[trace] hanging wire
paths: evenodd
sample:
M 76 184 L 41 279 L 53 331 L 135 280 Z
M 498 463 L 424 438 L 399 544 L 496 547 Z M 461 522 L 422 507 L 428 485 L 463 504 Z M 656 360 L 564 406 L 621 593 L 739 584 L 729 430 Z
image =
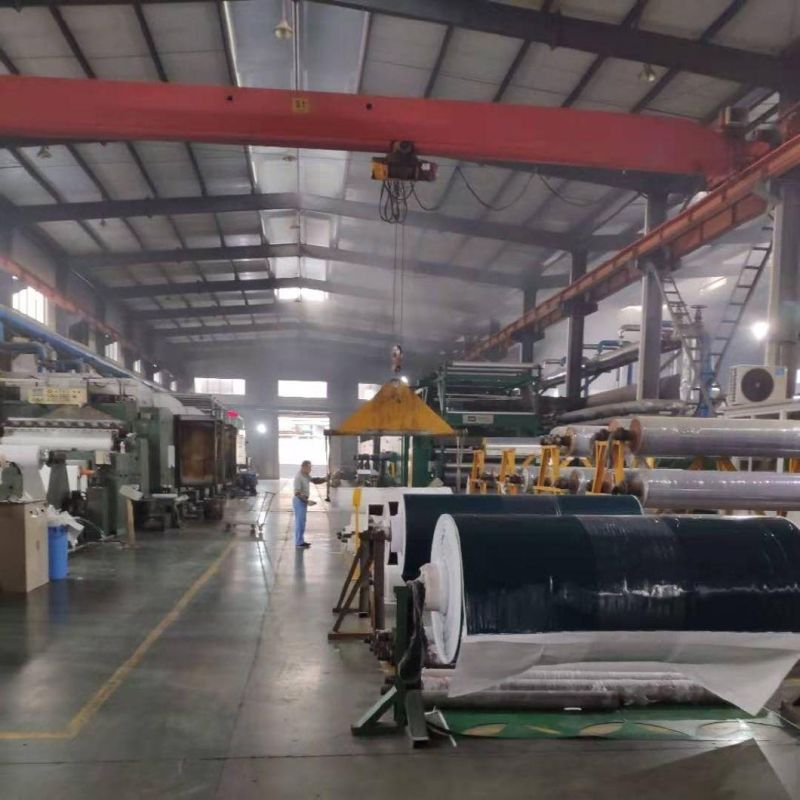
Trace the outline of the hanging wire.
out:
M 381 187 L 379 206 L 379 216 L 382 221 L 394 224 L 401 224 L 405 222 L 408 210 L 408 200 L 413 192 L 413 183 L 399 180 L 383 180 Z
M 588 201 L 576 200 L 568 197 L 555 188 L 545 177 L 538 173 L 538 178 L 548 191 L 559 200 L 564 203 L 571 206 L 581 208 L 587 208 L 596 205 L 604 199 L 602 198 Z
M 400 294 L 399 298 L 400 308 L 399 318 L 400 316 L 399 335 L 401 341 L 402 341 L 404 330 L 404 296 L 405 274 L 405 224 L 401 224 L 400 229 Z
M 554 186 L 540 173 L 533 171 L 529 173 L 527 180 L 514 197 L 503 203 L 494 203 L 484 199 L 472 184 L 461 167 L 457 166 L 453 173 L 460 178 L 471 195 L 481 206 L 491 211 L 504 211 L 522 200 L 534 178 L 538 178 L 547 191 L 565 204 L 580 208 L 592 207 L 604 201 L 604 197 L 589 201 L 577 200 L 566 195 Z M 438 211 L 442 206 L 446 198 L 446 191 L 439 202 L 432 205 L 428 205 L 422 201 L 416 190 L 416 186 L 412 184 L 410 194 L 422 209 L 429 212 Z
M 397 312 L 398 276 L 398 230 L 395 226 L 394 231 L 393 266 L 392 287 L 392 332 L 396 333 L 397 328 L 396 324 Z

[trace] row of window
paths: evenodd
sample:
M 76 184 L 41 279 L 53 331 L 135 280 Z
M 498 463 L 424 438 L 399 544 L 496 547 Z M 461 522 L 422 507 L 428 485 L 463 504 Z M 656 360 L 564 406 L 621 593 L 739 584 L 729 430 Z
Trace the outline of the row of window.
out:
M 278 380 L 278 396 L 285 398 L 326 399 L 328 395 L 328 385 L 326 381 L 290 380 Z M 245 396 L 246 392 L 246 383 L 245 379 L 194 377 L 194 389 L 195 393 Z M 358 400 L 371 400 L 380 388 L 380 384 L 358 383 Z
M 48 302 L 44 294 L 31 287 L 27 287 L 11 295 L 13 309 L 43 324 L 48 323 Z M 278 380 L 278 396 L 286 398 L 327 399 L 327 381 L 288 380 Z M 240 379 L 195 377 L 194 382 L 194 391 L 198 393 L 242 396 L 246 395 L 246 380 Z M 281 288 L 280 292 L 286 292 L 284 299 L 295 299 L 287 293 L 295 292 L 305 300 L 324 300 L 327 294 L 323 292 L 305 288 L 301 290 Z M 364 401 L 372 399 L 380 388 L 379 384 L 358 383 L 358 399 Z M 119 341 L 114 341 L 106 344 L 104 352 L 106 358 L 119 362 L 122 360 Z M 163 373 L 157 371 L 153 377 L 155 384 L 164 385 L 165 377 Z M 142 373 L 142 360 L 137 359 L 132 366 L 134 372 Z M 173 380 L 169 388 L 174 391 L 177 387 Z

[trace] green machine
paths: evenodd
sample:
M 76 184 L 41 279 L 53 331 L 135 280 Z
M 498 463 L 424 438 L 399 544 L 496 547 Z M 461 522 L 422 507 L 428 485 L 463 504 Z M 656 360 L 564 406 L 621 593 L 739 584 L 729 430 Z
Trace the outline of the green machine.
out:
M 488 437 L 513 437 L 528 438 L 540 435 L 551 426 L 543 421 L 543 411 L 538 388 L 540 373 L 539 365 L 518 363 L 453 361 L 447 363 L 419 382 L 417 392 L 424 401 L 460 433 L 460 438 L 437 438 L 414 436 L 410 445 L 411 486 L 426 486 L 436 477 L 448 485 L 456 484 L 459 453 L 467 453 Z

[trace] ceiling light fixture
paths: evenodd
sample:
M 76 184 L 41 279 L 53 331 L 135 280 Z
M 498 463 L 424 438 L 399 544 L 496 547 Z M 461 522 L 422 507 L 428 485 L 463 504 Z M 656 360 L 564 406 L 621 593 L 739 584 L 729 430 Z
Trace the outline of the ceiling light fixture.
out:
M 294 30 L 289 21 L 289 16 L 287 13 L 286 4 L 282 2 L 282 15 L 280 20 L 274 29 L 274 35 L 281 40 L 287 40 L 292 38 L 294 34 Z
M 657 77 L 655 72 L 653 68 L 649 63 L 645 63 L 642 68 L 641 72 L 639 74 L 639 79 L 645 82 L 650 83 L 655 82 Z
M 753 336 L 757 341 L 761 341 L 765 339 L 769 331 L 769 324 L 765 321 L 756 321 L 751 327 L 751 331 Z

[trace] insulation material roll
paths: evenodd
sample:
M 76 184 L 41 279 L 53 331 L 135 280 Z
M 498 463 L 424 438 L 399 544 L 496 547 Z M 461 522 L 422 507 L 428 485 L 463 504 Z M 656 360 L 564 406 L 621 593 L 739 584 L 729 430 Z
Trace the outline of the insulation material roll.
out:
M 10 463 L 16 464 L 19 468 L 26 467 L 34 467 L 39 468 L 43 463 L 43 458 L 41 449 L 38 445 L 10 443 L 6 438 L 0 439 L 0 467 Z
M 745 472 L 678 470 L 627 470 L 625 480 L 618 490 L 637 496 L 645 507 L 656 509 L 706 509 L 764 511 L 800 511 L 800 474 L 767 472 Z
M 4 428 L 4 435 L 0 443 L 0 447 L 7 445 L 31 445 L 53 451 L 109 451 L 113 449 L 114 441 L 114 432 L 107 430 L 80 429 L 36 427 L 14 428 Z
M 573 468 L 563 473 L 560 479 L 565 481 L 564 487 L 573 495 L 582 495 L 591 489 L 595 473 L 595 468 Z
M 531 514 L 542 515 L 575 514 L 641 514 L 641 507 L 634 497 L 617 496 L 527 495 L 458 495 L 431 497 L 410 494 L 404 496 L 403 502 L 393 523 L 392 540 L 397 547 L 398 563 L 401 567 L 404 580 L 411 580 L 417 577 L 421 566 L 429 561 L 434 533 L 438 518 L 443 514 Z
M 427 604 L 432 612 L 434 646 L 443 664 L 457 660 L 450 689 L 452 696 L 480 691 L 532 670 L 674 670 L 750 713 L 758 712 L 800 656 L 800 531 L 784 518 L 597 516 L 538 517 L 515 515 L 444 515 L 437 525 L 430 564 L 423 567 Z
M 450 487 L 422 487 L 418 488 L 402 487 L 355 487 L 345 486 L 331 491 L 332 505 L 340 516 L 348 512 L 347 521 L 344 525 L 345 529 L 349 526 L 350 530 L 364 530 L 368 527 L 371 515 L 391 530 L 403 494 L 410 492 L 429 494 L 452 494 Z M 357 520 L 353 502 L 356 491 L 360 491 L 360 502 Z M 386 557 L 388 562 L 391 545 L 387 544 Z
M 601 426 L 581 425 L 568 426 L 564 436 L 570 441 L 566 448 L 566 455 L 570 457 L 579 458 L 586 458 L 594 456 L 594 447 L 595 437 L 605 429 Z
M 800 421 L 686 417 L 634 417 L 627 429 L 632 453 L 645 456 L 770 457 L 774 458 L 800 456 Z
M 540 456 L 542 449 L 542 445 L 538 439 L 520 438 L 489 438 L 484 441 L 484 450 L 487 456 L 500 457 L 505 450 L 514 449 L 516 458 L 526 458 L 529 456 Z
M 425 704 L 436 707 L 505 709 L 510 708 L 562 709 L 576 705 L 583 709 L 610 709 L 635 706 L 648 706 L 654 703 L 713 704 L 718 700 L 705 689 L 679 673 L 671 672 L 631 672 L 556 670 L 539 671 L 534 670 L 476 693 L 455 696 L 450 693 L 454 671 L 442 669 L 423 670 L 422 683 Z

